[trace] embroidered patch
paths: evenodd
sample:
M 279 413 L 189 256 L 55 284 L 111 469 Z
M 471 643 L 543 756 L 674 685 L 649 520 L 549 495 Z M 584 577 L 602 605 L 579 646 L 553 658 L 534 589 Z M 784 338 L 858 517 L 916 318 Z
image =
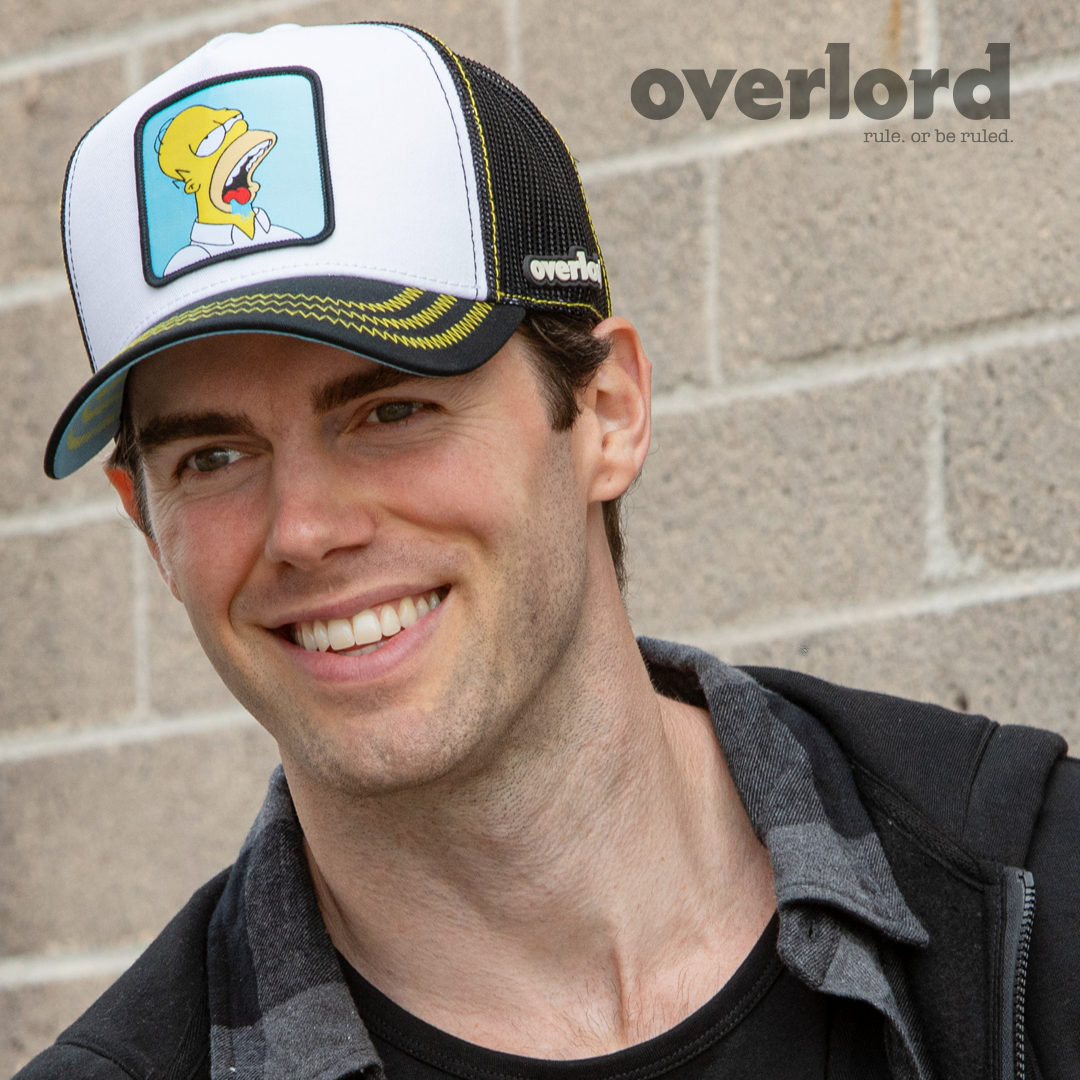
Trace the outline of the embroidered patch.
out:
M 534 256 L 526 256 L 523 263 L 526 279 L 535 285 L 559 285 L 575 282 L 599 288 L 602 288 L 602 269 L 598 256 L 588 257 L 583 247 L 572 248 L 568 256 L 557 258 Z
M 321 86 L 317 75 L 305 68 L 252 71 L 189 87 L 145 113 L 134 135 L 144 274 L 148 284 L 159 286 L 212 262 L 244 256 L 267 246 L 319 243 L 333 231 L 333 211 L 324 132 Z

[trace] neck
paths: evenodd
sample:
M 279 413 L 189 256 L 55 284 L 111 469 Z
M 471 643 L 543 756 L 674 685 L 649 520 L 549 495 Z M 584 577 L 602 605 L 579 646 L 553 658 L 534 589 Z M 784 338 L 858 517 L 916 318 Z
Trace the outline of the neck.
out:
M 308 846 L 309 862 L 325 920 L 337 947 L 366 978 L 403 1007 L 444 1030 L 478 1044 L 528 1056 L 568 1059 L 611 1052 L 662 1033 L 713 996 L 752 948 L 775 907 L 767 854 L 754 835 L 704 711 L 656 696 L 620 603 L 616 626 L 593 626 L 593 640 L 572 653 L 578 659 L 533 701 L 517 730 L 549 733 L 467 783 L 448 790 L 415 790 L 347 803 L 321 796 L 285 765 Z

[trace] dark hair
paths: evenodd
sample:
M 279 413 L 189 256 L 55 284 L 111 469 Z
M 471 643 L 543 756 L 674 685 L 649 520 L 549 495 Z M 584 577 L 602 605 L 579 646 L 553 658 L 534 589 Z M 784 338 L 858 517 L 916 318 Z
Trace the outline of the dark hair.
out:
M 578 395 L 589 383 L 600 366 L 607 358 L 611 349 L 610 341 L 592 336 L 595 320 L 585 317 L 543 313 L 529 310 L 518 330 L 529 346 L 542 379 L 554 431 L 566 431 L 572 427 L 580 411 Z M 625 593 L 627 583 L 626 548 L 622 525 L 623 496 L 602 504 L 604 526 L 620 592 Z
M 610 353 L 610 343 L 591 334 L 596 321 L 590 318 L 528 311 L 519 327 L 519 332 L 529 346 L 529 351 L 541 376 L 553 429 L 560 432 L 570 430 L 580 411 L 578 397 Z M 152 539 L 145 483 L 137 437 L 131 419 L 128 397 L 125 390 L 118 431 L 108 465 L 128 473 L 132 478 L 138 514 L 137 527 Z M 622 528 L 622 496 L 603 504 L 603 521 L 619 587 L 624 593 L 627 581 L 624 538 Z

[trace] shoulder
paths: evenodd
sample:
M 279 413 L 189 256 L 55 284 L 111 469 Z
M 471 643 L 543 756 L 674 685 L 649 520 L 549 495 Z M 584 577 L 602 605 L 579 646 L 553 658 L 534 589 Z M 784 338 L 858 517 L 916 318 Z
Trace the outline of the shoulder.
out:
M 229 876 L 226 869 L 197 891 L 133 966 L 45 1051 L 18 1073 L 15 1080 L 140 1080 L 165 1075 L 182 1080 L 209 1077 L 209 1013 L 205 955 L 208 924 Z
M 1056 733 L 1033 726 L 1000 725 L 984 716 L 960 713 L 932 704 L 840 686 L 797 672 L 771 668 L 748 667 L 744 670 L 769 692 L 809 713 L 828 730 L 854 767 L 863 795 L 904 803 L 920 816 L 928 827 L 973 856 L 1006 865 L 1023 866 L 1044 809 L 1050 779 L 1067 752 L 1066 742 Z
M 989 957 L 997 949 L 980 935 L 999 890 L 994 884 L 995 868 L 1011 866 L 1030 870 L 1034 880 L 1035 907 L 1027 974 L 1027 1014 L 1035 1056 L 1046 1078 L 1062 1075 L 1061 1063 L 1080 1061 L 1080 856 L 1080 760 L 1068 756 L 1062 737 L 1034 726 L 1000 725 L 984 717 L 952 712 L 939 706 L 838 686 L 796 672 L 766 668 L 746 668 L 747 672 L 774 697 L 775 708 L 797 707 L 828 729 L 850 762 L 859 791 L 872 816 L 902 893 L 937 941 L 921 964 L 938 964 L 942 979 L 916 978 L 917 985 L 937 1006 L 956 994 L 959 973 L 984 953 Z M 989 889 L 972 888 L 972 881 L 983 876 L 992 883 Z

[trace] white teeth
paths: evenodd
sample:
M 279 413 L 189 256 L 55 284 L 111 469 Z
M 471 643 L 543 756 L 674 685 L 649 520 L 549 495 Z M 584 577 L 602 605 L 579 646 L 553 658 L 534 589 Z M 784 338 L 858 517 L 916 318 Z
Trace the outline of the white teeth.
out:
M 415 624 L 418 618 L 417 608 L 411 597 L 405 597 L 400 603 L 398 613 L 401 628 L 406 629 Z
M 230 183 L 238 178 L 242 170 L 268 146 L 269 142 L 265 140 L 259 144 L 243 156 L 238 162 L 230 174 L 226 182 L 226 189 Z
M 295 624 L 292 633 L 295 641 L 309 651 L 326 651 L 345 652 L 349 655 L 364 655 L 386 644 L 385 640 L 410 627 L 439 605 L 440 599 L 437 590 L 417 597 L 406 596 L 395 605 L 388 603 L 380 605 L 377 610 L 366 608 L 350 619 L 317 620 Z
M 336 651 L 341 651 L 354 647 L 355 641 L 351 621 L 347 619 L 331 619 L 328 623 L 327 629 L 330 647 Z
M 382 630 L 379 618 L 372 609 L 365 609 L 352 618 L 352 631 L 356 645 L 364 645 L 379 641 L 382 636 Z
M 402 626 L 397 612 L 391 604 L 384 604 L 379 611 L 379 619 L 383 635 L 388 637 L 395 635 L 401 630 Z

